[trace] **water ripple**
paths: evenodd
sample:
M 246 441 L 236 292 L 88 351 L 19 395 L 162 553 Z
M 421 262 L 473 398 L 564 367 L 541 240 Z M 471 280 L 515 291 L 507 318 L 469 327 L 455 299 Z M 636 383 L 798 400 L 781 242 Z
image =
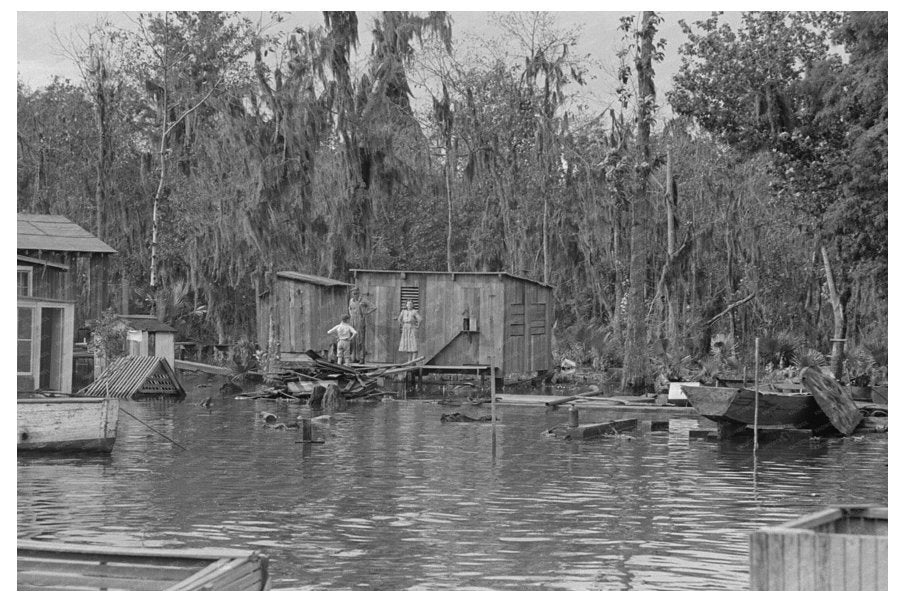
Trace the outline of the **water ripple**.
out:
M 492 456 L 490 424 L 441 424 L 442 406 L 415 401 L 369 405 L 335 416 L 330 428 L 321 430 L 328 443 L 316 446 L 295 445 L 296 434 L 261 428 L 260 411 L 269 411 L 290 422 L 298 412 L 287 404 L 221 400 L 208 411 L 192 404 L 124 402 L 128 411 L 190 449 L 185 453 L 131 420 L 122 420 L 114 454 L 104 459 L 19 457 L 17 475 L 17 524 L 19 537 L 151 547 L 219 545 L 260 548 L 270 555 L 274 587 L 365 590 L 496 589 L 526 590 L 747 589 L 749 532 L 834 503 L 887 503 L 887 435 L 806 444 L 790 449 L 767 445 L 754 459 L 749 446 L 689 440 L 686 432 L 698 424 L 692 419 L 671 421 L 670 432 L 576 443 L 543 438 L 539 433 L 564 421 L 566 415 L 530 408 L 504 408 Z M 582 421 L 604 420 L 606 411 L 587 410 Z

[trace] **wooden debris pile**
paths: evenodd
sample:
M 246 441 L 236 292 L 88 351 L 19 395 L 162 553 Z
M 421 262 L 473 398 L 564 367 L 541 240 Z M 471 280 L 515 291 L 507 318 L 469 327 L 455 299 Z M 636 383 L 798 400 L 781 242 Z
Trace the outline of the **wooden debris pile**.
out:
M 417 369 L 422 357 L 403 364 L 389 365 L 376 368 L 359 368 L 329 362 L 312 350 L 305 353 L 310 361 L 281 365 L 279 369 L 265 375 L 265 386 L 236 397 L 240 399 L 268 399 L 280 401 L 294 401 L 307 404 L 314 408 L 322 408 L 334 410 L 342 410 L 346 400 L 369 400 L 395 395 L 382 387 L 382 378 Z

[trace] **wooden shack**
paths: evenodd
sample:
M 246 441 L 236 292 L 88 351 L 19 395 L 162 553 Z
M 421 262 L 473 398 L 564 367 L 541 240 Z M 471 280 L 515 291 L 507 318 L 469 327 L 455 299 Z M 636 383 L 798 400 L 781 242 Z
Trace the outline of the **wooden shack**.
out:
M 266 348 L 271 329 L 280 346 L 281 359 L 291 360 L 310 349 L 319 352 L 326 352 L 333 344 L 333 337 L 326 332 L 339 321 L 348 310 L 348 297 L 350 284 L 333 279 L 290 271 L 281 271 L 276 274 L 274 289 L 260 294 L 257 312 L 257 325 L 258 343 L 262 348 Z
M 25 280 L 30 278 L 33 286 L 33 296 L 38 297 L 70 300 L 74 302 L 74 324 L 76 329 L 84 327 L 88 321 L 99 318 L 112 300 L 108 284 L 111 256 L 117 252 L 108 245 L 64 216 L 18 213 L 17 218 L 17 259 L 20 288 Z M 32 269 L 31 277 L 21 274 L 29 265 Z
M 424 357 L 425 366 L 447 367 L 488 366 L 493 356 L 499 376 L 534 375 L 553 369 L 551 342 L 553 315 L 552 287 L 503 272 L 455 272 L 352 270 L 356 284 L 363 293 L 368 293 L 377 310 L 368 317 L 368 334 L 365 343 L 368 360 L 378 363 L 394 363 L 406 360 L 408 355 L 398 352 L 400 328 L 397 318 L 406 301 L 411 300 L 424 321 L 417 333 L 418 355 Z
M 47 390 L 71 393 L 75 325 L 94 311 L 77 302 L 80 288 L 75 278 L 88 278 L 93 284 L 88 287 L 95 292 L 88 296 L 99 304 L 106 294 L 102 276 L 108 256 L 116 251 L 63 216 L 18 214 L 17 231 L 17 391 Z

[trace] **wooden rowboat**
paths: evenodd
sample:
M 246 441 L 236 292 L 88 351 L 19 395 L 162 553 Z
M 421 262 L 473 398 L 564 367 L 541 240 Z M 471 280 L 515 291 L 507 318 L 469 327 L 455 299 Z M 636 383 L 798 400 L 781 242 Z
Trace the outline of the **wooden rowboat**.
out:
M 17 548 L 17 589 L 66 591 L 79 590 L 215 590 L 220 591 L 269 590 L 268 558 L 257 552 L 220 548 L 185 549 L 122 548 L 107 546 L 81 545 L 52 542 L 19 540 Z
M 888 507 L 835 507 L 813 513 L 775 527 L 760 529 L 750 535 L 750 585 L 752 590 L 888 590 Z
M 694 408 L 703 416 L 717 422 L 730 422 L 738 424 L 754 424 L 755 390 L 747 388 L 711 387 L 697 386 L 683 386 L 682 389 Z M 785 393 L 762 391 L 759 393 L 758 424 L 762 426 L 791 426 L 804 429 L 816 423 L 825 423 L 826 419 L 813 396 L 807 394 Z
M 115 443 L 119 404 L 117 399 L 108 398 L 63 396 L 59 397 L 17 398 L 17 451 L 74 452 L 92 452 L 109 453 Z

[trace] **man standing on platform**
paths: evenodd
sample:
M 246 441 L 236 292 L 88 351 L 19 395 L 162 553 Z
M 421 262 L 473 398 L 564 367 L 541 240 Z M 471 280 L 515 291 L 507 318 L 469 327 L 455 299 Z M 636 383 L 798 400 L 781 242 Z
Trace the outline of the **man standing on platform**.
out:
M 362 298 L 359 287 L 354 285 L 351 290 L 351 297 L 349 301 L 349 315 L 351 319 L 351 325 L 358 333 L 357 337 L 353 338 L 351 345 L 351 352 L 352 360 L 357 363 L 364 363 L 365 359 L 366 351 L 365 345 L 366 341 L 366 316 L 377 309 L 367 298 Z

